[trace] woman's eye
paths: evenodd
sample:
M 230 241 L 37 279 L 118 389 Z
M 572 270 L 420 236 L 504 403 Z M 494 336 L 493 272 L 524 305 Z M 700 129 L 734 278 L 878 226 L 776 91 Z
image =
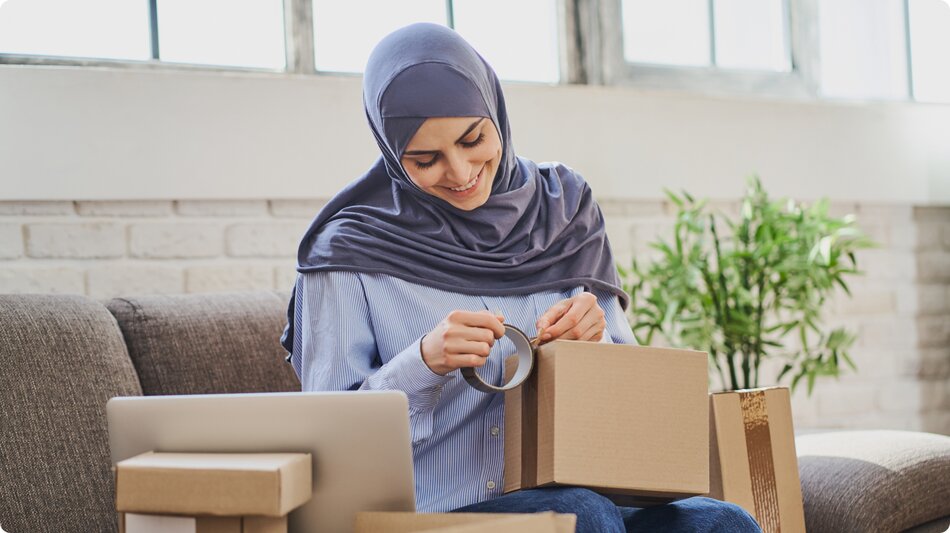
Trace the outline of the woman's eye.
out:
M 438 157 L 434 157 L 428 161 L 423 162 L 421 161 L 416 160 L 415 163 L 416 166 L 421 169 L 425 169 L 430 167 L 434 165 Z
M 465 142 L 459 143 L 463 146 L 467 148 L 471 148 L 477 146 L 483 142 L 485 137 L 484 133 L 482 133 L 473 141 L 469 142 Z

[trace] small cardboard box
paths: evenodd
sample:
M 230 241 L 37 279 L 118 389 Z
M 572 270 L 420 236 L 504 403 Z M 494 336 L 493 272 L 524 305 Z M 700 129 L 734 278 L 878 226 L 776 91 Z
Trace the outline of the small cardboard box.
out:
M 119 513 L 119 533 L 287 533 L 287 517 L 227 517 L 156 515 L 129 513 Z
M 301 453 L 157 453 L 150 452 L 119 462 L 116 466 L 116 511 L 153 514 L 232 516 L 256 515 L 278 517 L 286 514 L 310 499 L 312 488 L 311 455 Z
M 643 506 L 709 493 L 709 451 L 707 354 L 699 351 L 575 341 L 556 341 L 539 347 L 534 371 L 524 385 L 505 394 L 505 492 L 534 487 L 564 485 L 581 486 L 595 490 L 622 505 Z M 507 374 L 513 373 L 515 360 L 508 360 Z
M 711 394 L 710 399 L 710 439 L 711 497 L 737 504 L 754 516 L 765 533 L 796 533 L 805 531 L 803 504 L 793 429 L 789 390 L 785 386 Z
M 354 533 L 412 533 L 422 531 L 429 533 L 473 533 L 485 531 L 496 533 L 574 533 L 576 524 L 576 514 L 558 514 L 551 512 L 516 514 L 512 513 L 419 513 L 397 512 L 360 512 L 356 517 Z

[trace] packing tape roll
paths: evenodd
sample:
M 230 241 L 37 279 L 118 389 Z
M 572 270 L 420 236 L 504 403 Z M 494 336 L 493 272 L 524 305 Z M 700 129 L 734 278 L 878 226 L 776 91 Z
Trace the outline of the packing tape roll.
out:
M 487 393 L 496 393 L 514 389 L 521 385 L 528 377 L 533 369 L 535 354 L 533 345 L 527 335 L 515 326 L 504 324 L 506 330 L 504 335 L 515 345 L 518 356 L 518 366 L 514 375 L 508 383 L 501 386 L 496 386 L 485 382 L 476 372 L 475 368 L 471 367 L 461 368 L 461 373 L 468 384 L 477 390 Z

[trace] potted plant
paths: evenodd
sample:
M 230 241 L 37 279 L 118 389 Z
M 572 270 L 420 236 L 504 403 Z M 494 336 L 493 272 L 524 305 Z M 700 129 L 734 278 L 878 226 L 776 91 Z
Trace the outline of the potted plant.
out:
M 722 212 L 708 212 L 705 200 L 697 201 L 685 191 L 680 195 L 665 191 L 678 210 L 672 242 L 660 240 L 649 245 L 660 252 L 659 258 L 645 265 L 634 260 L 630 269 L 620 268 L 625 290 L 631 295 L 630 322 L 638 343 L 649 346 L 658 332 L 674 347 L 687 347 L 708 352 L 710 364 L 718 376 L 723 391 L 758 388 L 760 366 L 765 359 L 777 358 L 785 363 L 775 382 L 790 375 L 792 390 L 804 379 L 810 395 L 817 376 L 837 376 L 844 365 L 856 369 L 847 352 L 856 337 L 844 328 L 826 329 L 821 322 L 823 306 L 838 286 L 850 295 L 845 277 L 859 273 L 854 251 L 876 245 L 855 226 L 855 215 L 836 218 L 828 214 L 828 202 L 822 199 L 809 206 L 789 200 L 770 201 L 758 177 L 751 177 L 736 221 Z M 789 335 L 797 336 L 799 346 L 786 347 Z M 729 232 L 723 234 L 723 223 Z

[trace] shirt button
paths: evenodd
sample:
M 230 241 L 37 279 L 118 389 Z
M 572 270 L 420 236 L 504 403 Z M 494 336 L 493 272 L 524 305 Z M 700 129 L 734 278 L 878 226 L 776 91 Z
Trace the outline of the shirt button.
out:
M 488 481 L 486 484 L 487 489 L 492 490 L 496 487 L 496 485 L 494 481 Z
M 490 434 L 493 436 L 498 436 L 500 432 L 500 430 L 498 426 L 494 426 L 490 428 Z

